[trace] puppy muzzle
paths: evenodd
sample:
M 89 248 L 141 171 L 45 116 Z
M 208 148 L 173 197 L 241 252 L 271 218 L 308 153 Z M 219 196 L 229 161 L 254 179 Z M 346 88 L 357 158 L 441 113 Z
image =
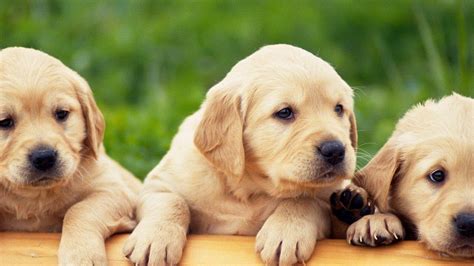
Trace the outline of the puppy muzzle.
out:
M 47 146 L 41 146 L 32 150 L 28 155 L 28 166 L 26 171 L 26 182 L 31 185 L 36 186 L 41 186 L 49 184 L 54 182 L 58 180 L 61 172 L 61 167 L 59 159 L 58 151 L 51 147 Z

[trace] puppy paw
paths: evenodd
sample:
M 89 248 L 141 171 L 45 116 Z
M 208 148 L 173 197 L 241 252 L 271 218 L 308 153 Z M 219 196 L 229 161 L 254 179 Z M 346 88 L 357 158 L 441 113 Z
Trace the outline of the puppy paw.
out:
M 369 198 L 368 193 L 363 189 L 354 185 L 349 185 L 343 190 L 337 191 L 330 196 L 330 201 L 332 212 L 339 220 L 347 224 L 351 224 L 355 222 L 361 218 L 366 215 L 373 214 L 375 210 L 374 204 L 372 202 Z
M 316 232 L 310 228 L 303 224 L 298 224 L 284 223 L 272 220 L 270 216 L 256 236 L 256 251 L 260 256 L 266 265 L 292 265 L 298 262 L 303 263 L 311 257 L 316 243 Z M 306 228 L 310 230 L 305 230 Z
M 350 226 L 347 231 L 347 240 L 350 244 L 364 246 L 372 246 L 387 245 L 397 241 L 402 240 L 405 236 L 405 232 L 399 218 L 392 214 L 384 214 L 376 213 L 378 214 L 368 215 L 363 217 Z
M 123 249 L 124 255 L 133 263 L 137 265 L 177 265 L 181 259 L 182 253 L 186 240 L 186 230 L 182 227 L 173 223 L 161 222 L 157 224 L 155 223 L 148 223 L 145 221 L 141 221 L 126 242 Z
M 81 238 L 87 241 L 81 240 L 78 238 L 69 240 L 65 239 L 61 239 L 60 246 L 58 252 L 58 264 L 66 266 L 75 265 L 107 265 L 107 260 L 104 241 L 103 239 L 82 237 Z

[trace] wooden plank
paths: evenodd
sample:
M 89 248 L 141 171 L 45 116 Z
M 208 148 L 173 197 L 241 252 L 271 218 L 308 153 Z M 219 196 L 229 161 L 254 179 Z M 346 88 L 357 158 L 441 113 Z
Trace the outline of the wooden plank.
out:
M 349 246 L 344 240 L 325 240 L 318 242 L 315 252 L 307 265 L 323 265 L 327 264 L 354 265 L 443 265 L 474 265 L 474 260 L 456 260 L 441 256 L 437 253 L 426 250 L 421 244 L 413 241 L 405 241 L 394 245 L 376 248 L 368 248 Z M 202 235 L 191 235 L 189 239 L 182 260 L 182 265 L 214 265 L 231 264 L 262 265 L 261 261 L 254 251 L 254 237 L 228 236 Z M 60 234 L 28 233 L 0 233 L 0 265 L 53 265 L 57 264 L 56 254 L 60 238 Z M 110 265 L 130 265 L 127 260 L 122 254 L 122 246 L 127 237 L 126 233 L 114 236 L 107 241 L 107 252 Z

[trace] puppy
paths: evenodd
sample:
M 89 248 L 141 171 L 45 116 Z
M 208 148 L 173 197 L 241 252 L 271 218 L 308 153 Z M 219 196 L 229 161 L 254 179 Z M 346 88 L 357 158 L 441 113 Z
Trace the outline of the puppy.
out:
M 185 119 L 173 141 L 170 150 L 155 169 L 147 176 L 137 212 L 139 223 L 124 247 L 124 252 L 133 263 L 154 265 L 177 264 L 180 260 L 188 229 L 191 233 L 206 234 L 257 235 L 256 249 L 265 263 L 287 265 L 307 260 L 312 254 L 316 240 L 328 237 L 331 229 L 328 199 L 331 192 L 340 187 L 343 180 L 352 176 L 355 166 L 354 150 L 357 142 L 356 124 L 353 109 L 352 89 L 344 82 L 329 64 L 305 50 L 288 45 L 271 45 L 262 48 L 234 66 L 224 79 L 209 90 L 205 101 L 199 111 Z
M 454 94 L 437 102 L 430 100 L 411 109 L 398 123 L 392 136 L 372 160 L 355 176 L 354 183 L 366 189 L 374 199 L 381 213 L 365 216 L 350 226 L 347 232 L 348 241 L 357 245 L 374 245 L 387 244 L 405 237 L 418 239 L 425 243 L 430 249 L 456 257 L 474 257 L 474 99 Z
M 86 81 L 58 60 L 40 51 L 23 48 L 8 48 L 0 51 L 0 231 L 62 232 L 58 255 L 59 263 L 71 265 L 103 265 L 107 263 L 104 240 L 114 232 L 130 230 L 134 228 L 134 206 L 140 185 L 139 181 L 105 154 L 102 142 L 105 124 Z

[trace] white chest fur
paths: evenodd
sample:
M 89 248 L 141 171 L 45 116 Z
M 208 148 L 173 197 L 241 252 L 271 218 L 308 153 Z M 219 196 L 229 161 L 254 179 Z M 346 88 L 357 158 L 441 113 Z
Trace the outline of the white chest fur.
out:
M 198 203 L 194 202 L 190 207 L 191 211 L 191 224 L 190 228 L 193 233 L 223 234 L 234 235 L 256 235 L 266 220 L 273 212 L 280 200 L 266 196 L 260 196 L 246 201 L 240 201 L 234 198 L 222 197 L 208 198 Z
M 70 195 L 67 198 L 58 194 L 67 193 L 67 189 L 60 191 L 16 191 L 14 192 L 3 189 L 0 193 L 0 231 L 25 231 L 48 232 L 57 232 L 61 230 L 62 225 L 62 221 L 66 212 L 74 202 L 77 202 L 77 198 Z

